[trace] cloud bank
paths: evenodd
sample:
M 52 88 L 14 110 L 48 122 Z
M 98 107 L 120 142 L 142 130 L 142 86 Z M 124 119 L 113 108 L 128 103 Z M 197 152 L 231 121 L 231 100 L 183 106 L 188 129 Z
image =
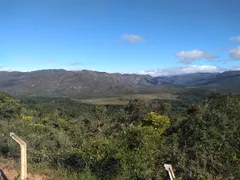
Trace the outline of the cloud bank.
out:
M 194 49 L 196 50 L 188 51 L 181 51 L 177 53 L 176 52 L 176 56 L 179 60 L 179 63 L 184 64 L 190 64 L 194 61 L 200 60 L 201 59 L 205 59 L 210 60 L 215 59 L 219 57 L 218 55 L 210 54 L 206 52 L 200 50 Z
M 155 77 L 158 76 L 169 76 L 183 74 L 200 73 L 207 73 L 205 72 L 212 73 L 222 72 L 226 70 L 213 66 L 198 66 L 194 65 L 192 66 L 186 66 L 180 67 L 168 68 L 152 70 L 145 70 L 138 72 L 137 73 L 137 74 L 146 75 L 150 75 Z
M 145 42 L 145 39 L 138 35 L 134 35 L 124 34 L 120 37 L 124 40 L 126 40 L 131 43 Z
M 6 67 L 0 66 L 0 71 L 12 71 L 12 69 Z
M 0 71 L 6 71 L 10 72 L 17 71 L 23 72 L 27 72 L 27 70 L 20 69 L 12 68 L 1 66 L 0 67 Z

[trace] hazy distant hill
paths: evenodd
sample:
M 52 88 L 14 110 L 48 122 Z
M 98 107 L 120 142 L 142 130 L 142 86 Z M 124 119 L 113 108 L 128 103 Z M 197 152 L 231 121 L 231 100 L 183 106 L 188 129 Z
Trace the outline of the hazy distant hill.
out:
M 236 92 L 240 93 L 240 71 L 225 71 L 227 72 L 220 73 L 205 79 L 199 80 L 195 82 L 192 83 L 192 86 L 198 87 L 202 87 L 216 90 L 220 90 L 228 92 Z
M 240 89 L 240 71 L 230 71 L 222 73 L 199 73 L 183 75 L 178 75 L 170 77 L 152 77 L 148 75 L 124 74 L 115 73 L 111 74 L 103 72 L 89 71 L 85 70 L 81 71 L 68 71 L 59 69 L 61 70 L 44 70 L 29 72 L 8 72 L 0 71 L 0 91 L 6 91 L 11 94 L 16 96 L 62 96 L 81 97 L 114 96 L 123 94 L 142 93 L 150 93 L 166 91 L 166 92 L 170 90 L 174 91 L 177 86 L 186 87 L 184 86 L 210 88 L 212 89 L 217 88 L 231 91 Z
M 147 75 L 125 74 L 122 75 L 117 73 L 111 74 L 103 72 L 89 71 L 85 70 L 81 71 L 52 70 L 51 70 L 39 70 L 41 71 L 25 72 L 0 72 L 0 90 L 8 92 L 13 95 L 28 96 L 76 96 L 83 97 L 106 96 L 112 96 L 122 94 L 128 94 L 154 90 L 156 89 L 156 87 L 152 89 L 145 89 L 144 86 L 152 86 L 151 81 L 152 77 Z
M 212 77 L 216 77 L 214 76 L 218 74 L 219 73 L 193 73 L 195 74 L 190 74 L 176 75 L 168 77 L 159 77 L 153 78 L 152 82 L 156 85 L 167 85 L 165 84 L 172 85 L 189 85 L 198 81 L 202 80 L 206 80 Z

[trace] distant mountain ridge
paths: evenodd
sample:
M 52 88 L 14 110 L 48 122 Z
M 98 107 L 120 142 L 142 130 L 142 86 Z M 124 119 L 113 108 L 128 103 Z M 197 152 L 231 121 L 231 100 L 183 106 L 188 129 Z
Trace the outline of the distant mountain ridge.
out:
M 5 91 L 13 95 L 20 96 L 56 96 L 79 97 L 113 96 L 122 94 L 143 93 L 151 93 L 161 91 L 168 91 L 169 88 L 184 87 L 197 87 L 214 89 L 215 88 L 224 89 L 228 91 L 233 89 L 240 90 L 240 71 L 227 71 L 223 73 L 199 73 L 178 75 L 167 77 L 166 76 L 160 77 L 153 77 L 149 75 L 126 74 L 101 72 L 84 70 L 80 71 L 68 71 L 60 69 L 52 69 L 48 70 L 43 70 L 28 72 L 14 72 L 0 71 L 0 91 Z
M 208 79 L 208 78 L 216 76 L 216 75 L 220 73 L 193 73 L 189 74 L 186 74 L 170 76 L 158 77 L 153 78 L 153 82 L 154 81 L 156 85 L 163 84 L 180 85 L 191 85 L 191 84 L 204 79 Z M 160 79 L 160 83 L 159 81 Z

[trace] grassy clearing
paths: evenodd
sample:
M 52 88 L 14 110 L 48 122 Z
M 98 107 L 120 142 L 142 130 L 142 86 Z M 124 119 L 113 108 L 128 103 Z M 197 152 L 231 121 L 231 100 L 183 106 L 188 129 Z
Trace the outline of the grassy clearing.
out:
M 60 180 L 64 180 L 68 179 L 75 180 L 83 179 L 90 180 L 96 180 L 96 177 L 92 176 L 91 175 L 90 170 L 87 170 L 83 172 L 72 172 L 65 169 L 64 168 L 60 168 L 54 169 L 46 165 L 39 163 L 41 164 L 33 164 L 35 165 L 28 164 L 28 180 L 56 180 L 56 179 Z M 6 178 L 10 180 L 20 180 L 20 162 L 14 161 L 16 160 L 7 159 L 3 157 L 0 156 L 0 170 L 3 172 L 0 172 L 0 180 Z
M 148 101 L 150 100 L 157 99 L 176 99 L 177 97 L 178 96 L 170 93 L 157 93 L 155 94 L 140 94 L 126 95 L 115 97 L 103 98 L 85 99 L 80 100 L 81 102 L 98 105 L 105 105 L 109 104 L 116 105 L 122 105 L 126 104 L 132 99 L 140 99 Z

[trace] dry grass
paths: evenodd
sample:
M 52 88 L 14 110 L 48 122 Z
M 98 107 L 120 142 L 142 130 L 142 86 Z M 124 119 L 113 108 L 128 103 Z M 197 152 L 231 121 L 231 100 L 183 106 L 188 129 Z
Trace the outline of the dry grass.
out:
M 0 157 L 0 170 L 2 174 L 0 175 L 0 179 L 16 180 L 20 179 L 20 164 L 13 160 Z M 49 180 L 52 178 L 49 178 L 50 176 L 49 177 L 45 175 L 40 175 L 36 172 L 37 173 L 32 173 L 28 168 L 28 180 Z
M 148 101 L 150 100 L 157 99 L 176 99 L 177 95 L 172 94 L 168 93 L 161 93 L 157 94 L 139 94 L 127 95 L 116 97 L 102 98 L 88 99 L 84 99 L 80 100 L 81 102 L 100 105 L 105 105 L 109 104 L 114 105 L 122 105 L 126 104 L 132 99 L 140 99 Z

